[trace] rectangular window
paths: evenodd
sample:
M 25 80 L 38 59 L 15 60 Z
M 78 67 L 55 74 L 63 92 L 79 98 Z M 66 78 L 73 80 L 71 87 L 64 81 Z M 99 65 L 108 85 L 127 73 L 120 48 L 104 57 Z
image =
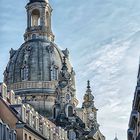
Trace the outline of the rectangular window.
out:
M 24 80 L 28 80 L 29 72 L 28 66 L 23 66 L 25 67 L 21 69 L 21 79 Z
M 16 133 L 14 133 L 13 138 L 13 140 L 17 140 L 16 138 L 16 136 L 17 138 Z
M 23 75 L 23 69 L 21 69 L 21 79 L 24 80 Z
M 7 129 L 7 140 L 9 140 L 10 136 L 10 131 L 8 127 Z
M 2 131 L 1 129 L 2 133 L 1 136 L 3 140 L 4 138 L 4 134 L 5 128 L 3 124 L 2 125 Z
M 0 121 L 0 139 L 4 139 L 2 137 L 2 123 Z
M 51 70 L 51 80 L 58 80 L 58 69 L 55 65 Z

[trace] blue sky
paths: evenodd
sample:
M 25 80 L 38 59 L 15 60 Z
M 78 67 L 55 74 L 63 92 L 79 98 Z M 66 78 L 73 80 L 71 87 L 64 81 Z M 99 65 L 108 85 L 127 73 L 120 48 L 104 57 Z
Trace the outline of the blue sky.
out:
M 55 0 L 49 0 L 53 8 L 52 23 L 53 31 L 56 37 L 55 42 L 63 49 L 68 48 L 70 52 L 70 58 L 76 72 L 77 94 L 78 100 L 82 101 L 83 94 L 86 89 L 86 83 L 87 79 L 91 80 L 92 87 L 95 98 L 95 103 L 98 109 L 98 120 L 100 124 L 100 128 L 107 140 L 113 140 L 115 133 L 117 133 L 119 140 L 125 140 L 127 139 L 126 135 L 128 124 L 136 82 L 139 61 L 140 27 L 140 0 L 124 0 L 122 1 L 116 0 Z M 0 0 L 0 45 L 0 82 L 3 78 L 3 72 L 9 58 L 9 51 L 11 48 L 18 49 L 23 42 L 23 36 L 26 26 L 26 15 L 25 6 L 28 0 Z

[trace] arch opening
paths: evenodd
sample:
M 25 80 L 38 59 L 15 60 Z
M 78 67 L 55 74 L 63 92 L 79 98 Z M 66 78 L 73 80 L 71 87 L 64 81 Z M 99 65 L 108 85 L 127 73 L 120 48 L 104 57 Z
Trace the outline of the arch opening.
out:
M 40 24 L 40 11 L 37 9 L 36 9 L 32 11 L 32 16 L 31 17 L 32 23 L 31 21 L 32 24 L 30 25 L 35 26 L 39 26 Z

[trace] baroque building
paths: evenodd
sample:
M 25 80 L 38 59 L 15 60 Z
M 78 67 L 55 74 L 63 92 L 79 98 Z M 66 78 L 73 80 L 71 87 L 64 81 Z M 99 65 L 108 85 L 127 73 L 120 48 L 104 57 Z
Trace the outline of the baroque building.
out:
M 52 32 L 51 25 L 51 16 L 52 8 L 47 0 L 30 0 L 26 6 L 27 14 L 27 28 L 24 35 L 24 39 L 25 41 L 18 50 L 11 49 L 10 54 L 10 60 L 8 64 L 4 73 L 4 81 L 8 87 L 9 90 L 12 89 L 15 91 L 16 95 L 20 95 L 24 101 L 31 104 L 41 113 L 51 115 L 51 108 L 55 100 L 55 87 L 57 86 L 59 78 L 59 74 L 62 66 L 64 56 L 66 57 L 68 66 L 68 70 L 73 74 L 73 79 L 72 83 L 73 89 L 72 96 L 74 96 L 74 102 L 77 106 L 78 101 L 75 97 L 75 91 L 74 72 L 70 64 L 68 56 L 69 54 L 68 49 L 61 51 L 54 42 L 54 36 Z
M 7 86 L 7 91 L 14 91 L 16 99 L 20 102 L 9 106 L 18 112 L 24 106 L 24 110 L 26 115 L 20 123 L 18 122 L 16 123 L 16 127 L 21 127 L 21 122 L 25 125 L 28 124 L 36 130 L 39 131 L 39 121 L 42 117 L 46 118 L 48 123 L 52 126 L 49 130 L 45 129 L 45 134 L 41 127 L 47 127 L 47 123 L 40 127 L 46 139 L 50 140 L 59 139 L 49 135 L 48 133 L 54 134 L 52 133 L 60 130 L 53 130 L 59 128 L 65 132 L 62 140 L 105 140 L 105 138 L 99 129 L 99 125 L 97 121 L 97 113 L 98 109 L 94 106 L 94 97 L 91 90 L 90 85 L 90 80 L 87 84 L 87 89 L 85 94 L 83 103 L 81 108 L 77 108 L 78 102 L 76 98 L 75 77 L 75 73 L 73 68 L 70 63 L 69 58 L 69 53 L 68 49 L 60 50 L 55 43 L 55 37 L 52 31 L 51 24 L 51 19 L 52 9 L 50 5 L 48 0 L 29 0 L 26 6 L 27 16 L 27 27 L 24 36 L 25 41 L 18 50 L 10 49 L 10 59 L 8 64 L 4 72 L 4 82 Z M 33 126 L 30 116 L 33 115 L 36 119 Z M 22 116 L 22 114 L 18 114 L 18 116 Z M 49 131 L 53 128 L 52 132 Z M 31 111 L 31 113 L 27 113 Z
M 1 83 L 0 86 L 0 140 L 63 140 L 68 140 L 67 135 L 67 131 L 60 127 L 57 127 L 56 125 L 46 118 L 38 113 L 32 106 L 26 103 L 22 103 L 21 97 L 20 96 L 16 96 L 15 98 L 15 94 L 12 90 L 7 92 L 7 86 L 3 83 Z
M 134 96 L 132 107 L 132 109 L 129 122 L 129 127 L 127 132 L 128 140 L 140 140 L 140 65 L 139 63 L 139 67 L 137 79 L 137 83 L 135 91 Z

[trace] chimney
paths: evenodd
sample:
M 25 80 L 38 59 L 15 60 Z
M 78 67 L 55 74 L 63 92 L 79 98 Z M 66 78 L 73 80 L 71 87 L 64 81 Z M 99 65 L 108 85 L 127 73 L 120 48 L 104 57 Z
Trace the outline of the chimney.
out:
M 2 83 L 0 86 L 0 94 L 3 99 L 7 100 L 7 87 L 5 83 Z
M 14 105 L 15 103 L 15 94 L 13 90 L 12 89 L 9 93 L 9 99 L 11 104 Z

